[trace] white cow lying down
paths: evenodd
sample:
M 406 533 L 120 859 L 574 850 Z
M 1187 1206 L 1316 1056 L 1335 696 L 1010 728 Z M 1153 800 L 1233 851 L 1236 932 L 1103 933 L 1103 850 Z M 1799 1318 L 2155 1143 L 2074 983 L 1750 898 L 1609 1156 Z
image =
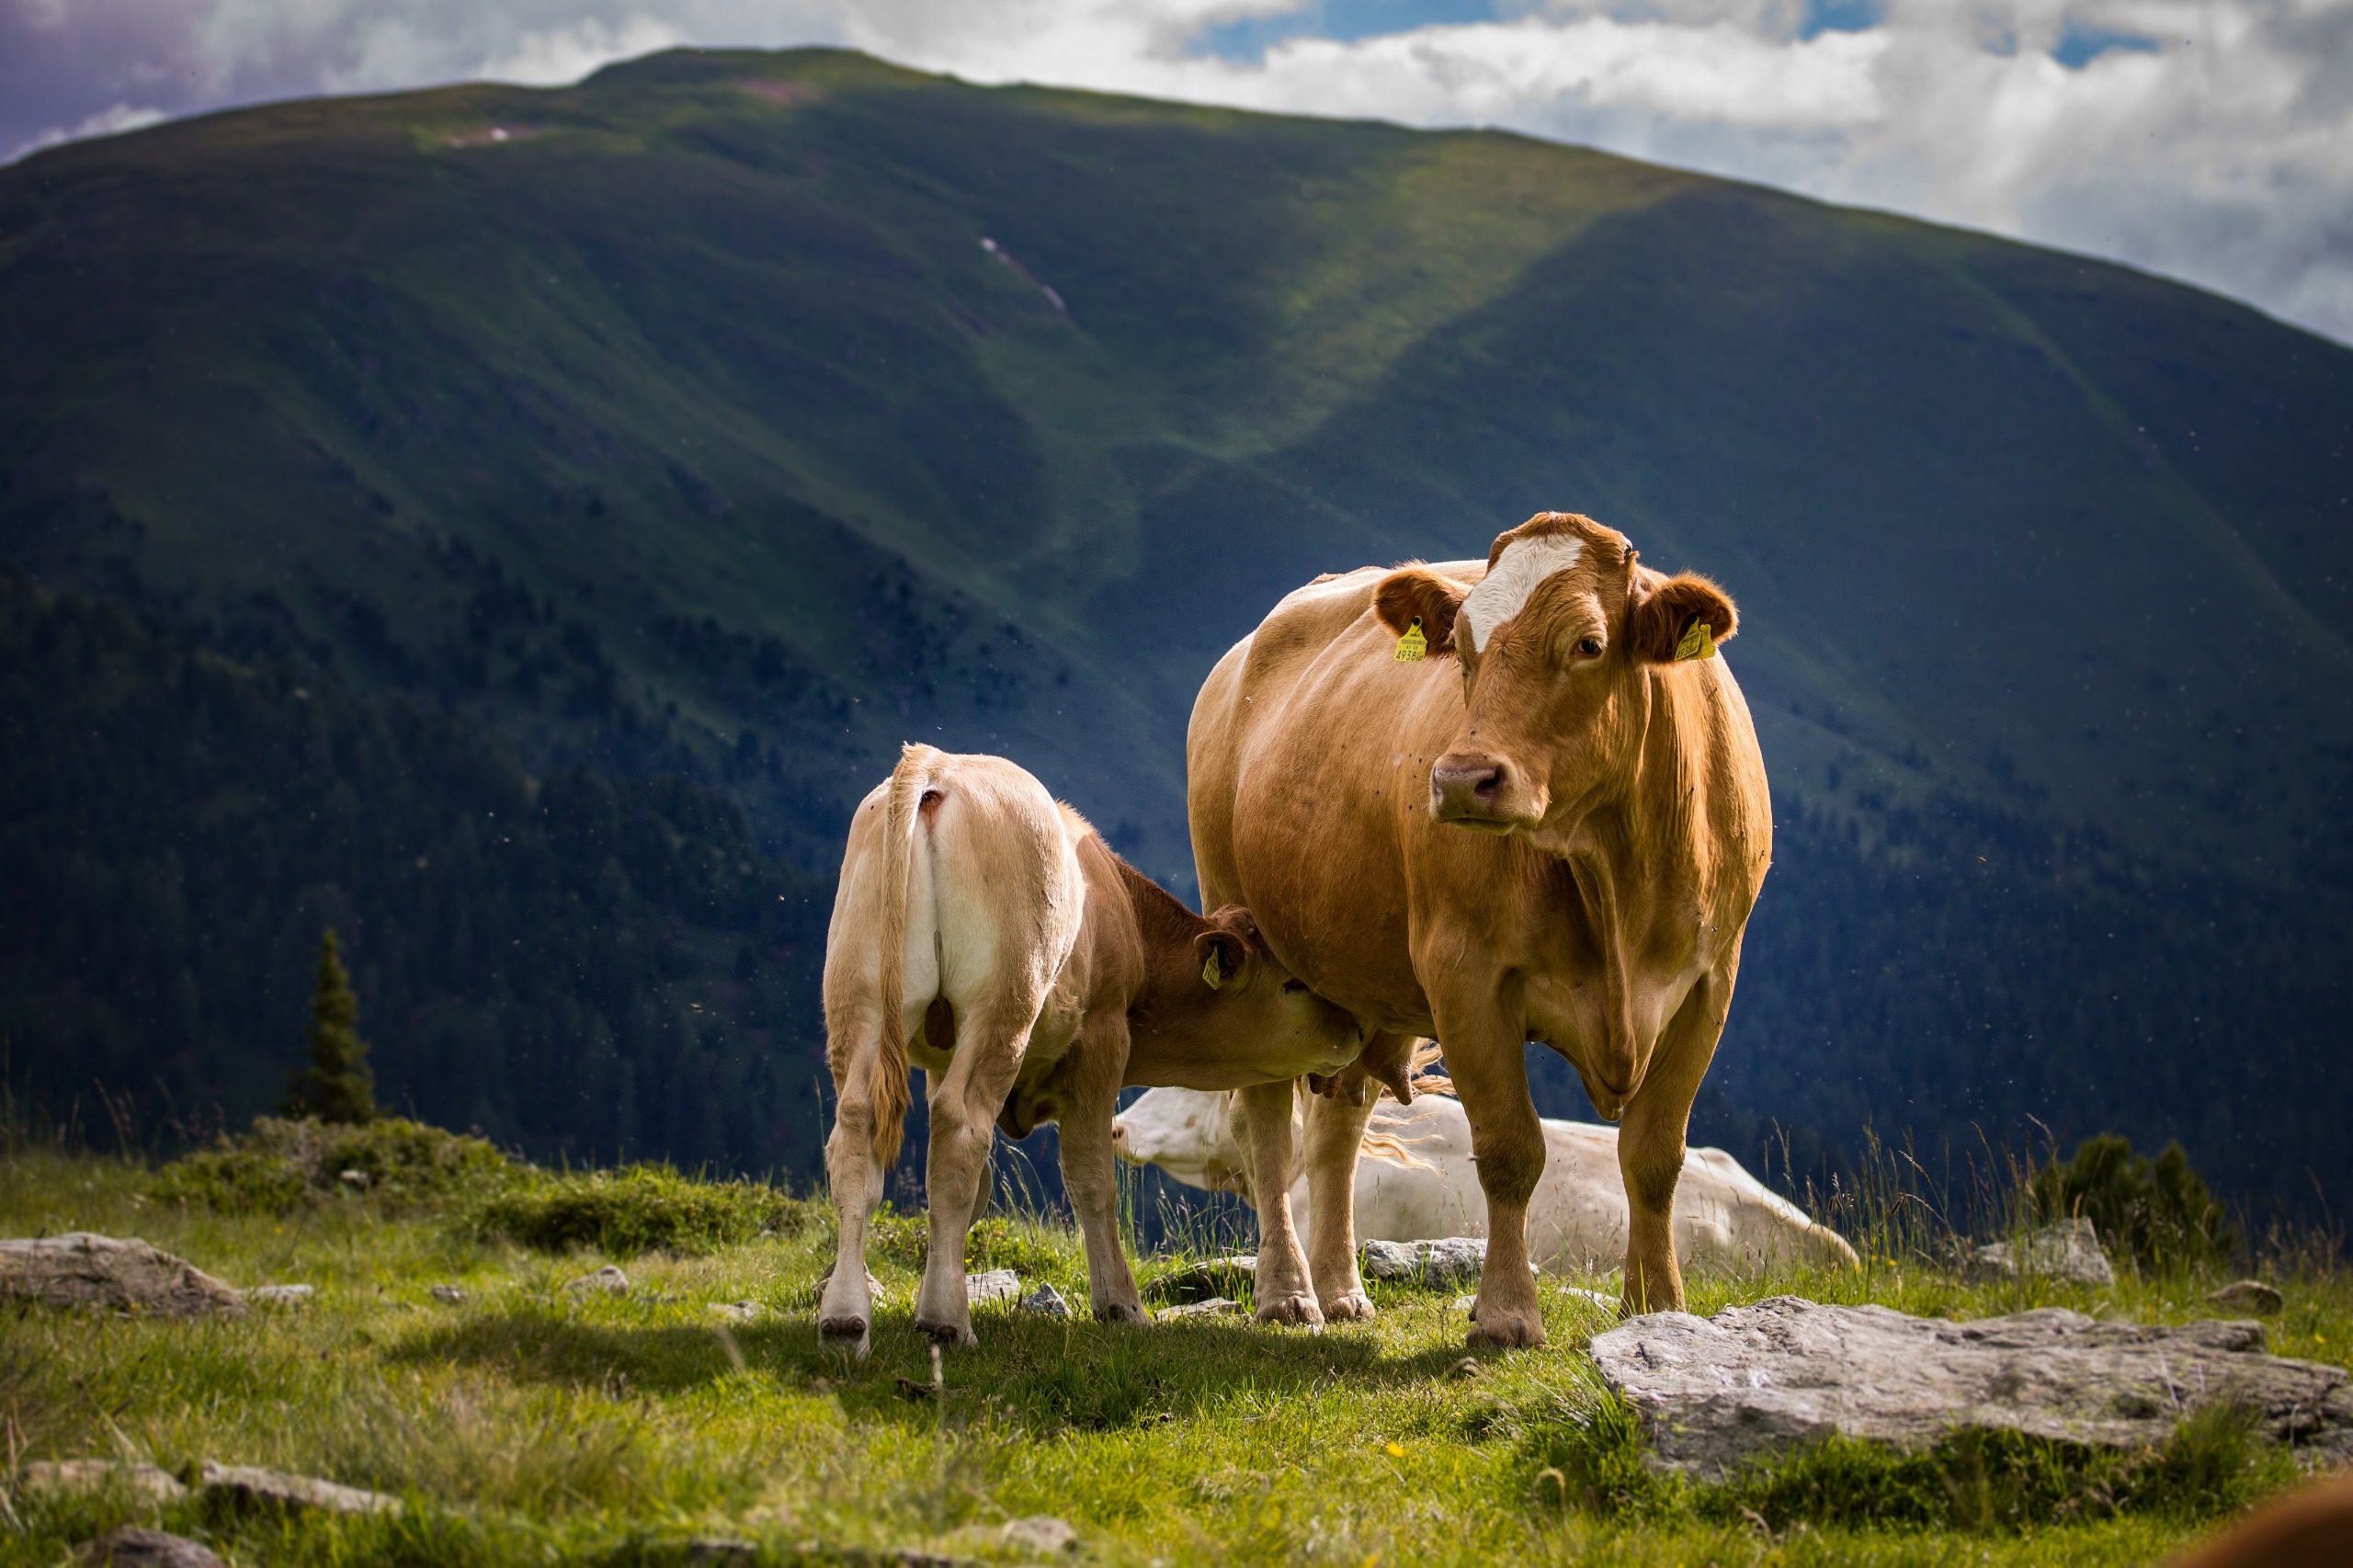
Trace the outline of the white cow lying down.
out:
M 1458 1099 L 1427 1093 L 1406 1107 L 1384 1102 L 1373 1115 L 1354 1183 L 1357 1239 L 1404 1241 L 1485 1233 L 1485 1204 L 1472 1159 L 1469 1120 Z M 1833 1264 L 1858 1262 L 1849 1244 L 1766 1187 L 1722 1149 L 1689 1148 L 1673 1205 L 1676 1255 L 1688 1266 L 1731 1267 L 1779 1258 Z M 1528 1212 L 1529 1256 L 1552 1272 L 1606 1271 L 1624 1257 L 1629 1220 L 1613 1127 L 1546 1119 L 1546 1165 Z M 1239 1095 L 1154 1087 L 1114 1122 L 1115 1147 L 1123 1158 L 1157 1165 L 1185 1185 L 1251 1197 Z M 1293 1212 L 1306 1214 L 1303 1171 L 1293 1173 Z

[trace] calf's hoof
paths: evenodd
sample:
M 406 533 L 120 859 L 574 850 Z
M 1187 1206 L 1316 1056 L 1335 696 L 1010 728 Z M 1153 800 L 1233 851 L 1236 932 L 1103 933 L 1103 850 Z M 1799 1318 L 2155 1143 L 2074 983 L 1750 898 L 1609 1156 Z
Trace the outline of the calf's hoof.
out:
M 1361 1322 L 1373 1320 L 1377 1315 L 1376 1308 L 1362 1290 L 1353 1290 L 1322 1304 L 1321 1310 L 1326 1323 Z
M 1548 1341 L 1540 1319 L 1534 1311 L 1519 1312 L 1498 1308 L 1476 1307 L 1466 1340 L 1468 1347 L 1534 1348 L 1544 1346 Z
M 835 1346 L 852 1349 L 858 1360 L 867 1359 L 870 1350 L 870 1324 L 867 1320 L 854 1316 L 821 1317 L 819 1324 L 821 1341 Z
M 978 1339 L 969 1324 L 951 1322 L 930 1322 L 918 1318 L 916 1325 L 918 1329 L 935 1342 L 946 1347 L 971 1347 L 976 1346 Z
M 1313 1295 L 1302 1292 L 1287 1295 L 1275 1295 L 1262 1300 L 1256 1311 L 1256 1320 L 1260 1323 L 1288 1324 L 1320 1328 L 1324 1325 L 1324 1316 Z

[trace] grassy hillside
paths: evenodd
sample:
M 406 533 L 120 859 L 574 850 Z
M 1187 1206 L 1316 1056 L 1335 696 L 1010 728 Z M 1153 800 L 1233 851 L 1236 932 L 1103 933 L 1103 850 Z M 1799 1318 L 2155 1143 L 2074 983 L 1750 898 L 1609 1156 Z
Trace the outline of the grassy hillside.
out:
M 180 1471 L 207 1460 L 282 1468 L 400 1495 L 399 1517 L 351 1522 L 172 1506 L 160 1518 L 246 1564 L 690 1563 L 722 1559 L 695 1540 L 741 1542 L 728 1562 L 812 1564 L 1035 1561 L 999 1534 L 1006 1519 L 1048 1513 L 1074 1526 L 1088 1563 L 1328 1563 L 2149 1564 L 2292 1478 L 2293 1461 L 2220 1430 L 2120 1461 L 2055 1444 L 1952 1445 L 1901 1465 L 1839 1449 L 1703 1487 L 1646 1481 L 1636 1437 L 1585 1350 L 1613 1316 L 1577 1293 L 1609 1278 L 1544 1281 L 1549 1348 L 1466 1358 L 1453 1291 L 1374 1284 L 1381 1317 L 1313 1335 L 1228 1318 L 1134 1326 L 1055 1322 L 990 1306 L 974 1312 L 980 1347 L 945 1357 L 942 1400 L 908 1304 L 924 1235 L 921 1221 L 886 1215 L 870 1256 L 886 1292 L 866 1364 L 819 1345 L 814 1285 L 832 1257 L 828 1219 L 800 1206 L 781 1234 L 617 1256 L 632 1286 L 623 1297 L 565 1290 L 608 1254 L 532 1252 L 470 1222 L 462 1200 L 439 1212 L 342 1190 L 288 1218 L 160 1200 L 153 1172 L 18 1148 L 0 1160 L 0 1234 L 85 1228 L 146 1236 L 232 1283 L 308 1282 L 314 1301 L 231 1324 L 173 1324 L 106 1314 L 11 1312 L 0 1324 L 0 1415 L 9 1423 L 7 1548 L 43 1563 L 120 1519 L 158 1517 L 127 1499 L 55 1499 L 17 1486 L 21 1460 L 126 1455 Z M 2207 1277 L 2130 1274 L 2109 1290 L 2045 1282 L 1968 1286 L 1918 1256 L 1875 1248 L 1867 1270 L 1695 1279 L 1695 1312 L 1787 1292 L 1968 1318 L 2048 1305 L 2163 1323 L 2200 1318 Z M 2339 1272 L 2273 1258 L 2287 1306 L 2267 1327 L 2273 1353 L 2341 1362 L 2353 1324 L 2353 1293 Z M 1057 1285 L 1083 1312 L 1085 1265 L 1070 1229 L 999 1216 L 975 1233 L 972 1261 Z M 1140 1259 L 1145 1285 L 1188 1258 L 1180 1248 Z
M 688 769 L 733 793 L 770 848 L 826 869 L 848 809 L 906 738 L 1007 753 L 1035 767 L 1152 871 L 1185 881 L 1180 734 L 1198 678 L 1279 594 L 1320 570 L 1471 552 L 1539 506 L 1581 508 L 1629 531 L 1652 562 L 1715 574 L 1745 612 L 1732 657 L 1755 705 L 1786 829 L 1719 1080 L 1733 1116 L 1965 1132 L 1975 1117 L 2187 1137 L 2204 1165 L 2277 1192 L 2344 1177 L 2341 941 L 2353 877 L 2335 824 L 2352 790 L 2353 354 L 2234 304 L 2108 266 L 1506 136 L 1296 120 L 1050 91 L 975 88 L 836 52 L 659 54 L 557 91 L 476 87 L 245 110 L 47 152 L 0 173 L 0 551 L 50 581 L 139 597 L 241 656 L 330 662 L 351 681 L 432 695 L 510 731 L 530 768 Z

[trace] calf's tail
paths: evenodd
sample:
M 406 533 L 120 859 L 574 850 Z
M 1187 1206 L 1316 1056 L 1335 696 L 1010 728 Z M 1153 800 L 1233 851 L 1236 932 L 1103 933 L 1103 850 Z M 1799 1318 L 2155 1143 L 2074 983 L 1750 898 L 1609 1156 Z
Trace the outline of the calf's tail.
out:
M 871 1145 L 880 1163 L 887 1168 L 897 1158 L 910 1100 L 907 1042 L 904 1025 L 904 962 L 911 858 L 915 850 L 921 797 L 929 779 L 932 763 L 940 754 L 930 746 L 908 744 L 891 777 L 887 794 L 882 903 L 880 923 L 880 1045 L 868 1087 L 874 1116 Z

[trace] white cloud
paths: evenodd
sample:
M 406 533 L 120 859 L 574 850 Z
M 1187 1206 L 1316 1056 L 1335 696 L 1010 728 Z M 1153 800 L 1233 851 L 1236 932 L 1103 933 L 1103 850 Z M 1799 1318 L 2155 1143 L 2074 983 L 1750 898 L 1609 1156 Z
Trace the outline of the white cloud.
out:
M 1892 0 L 1876 27 L 1804 34 L 1801 0 L 1501 0 L 1498 21 L 1425 27 L 1349 41 L 1296 36 L 1245 62 L 1206 55 L 1196 41 L 1210 25 L 1302 10 L 1302 0 L 0 0 L 0 63 L 1 142 L 19 149 L 118 126 L 98 119 L 318 91 L 372 90 L 480 76 L 546 84 L 671 42 L 767 46 L 835 41 L 980 82 L 1031 81 L 1312 114 L 1380 117 L 1418 125 L 1495 125 L 2110 256 L 2233 293 L 2300 323 L 2353 342 L 2353 0 Z

